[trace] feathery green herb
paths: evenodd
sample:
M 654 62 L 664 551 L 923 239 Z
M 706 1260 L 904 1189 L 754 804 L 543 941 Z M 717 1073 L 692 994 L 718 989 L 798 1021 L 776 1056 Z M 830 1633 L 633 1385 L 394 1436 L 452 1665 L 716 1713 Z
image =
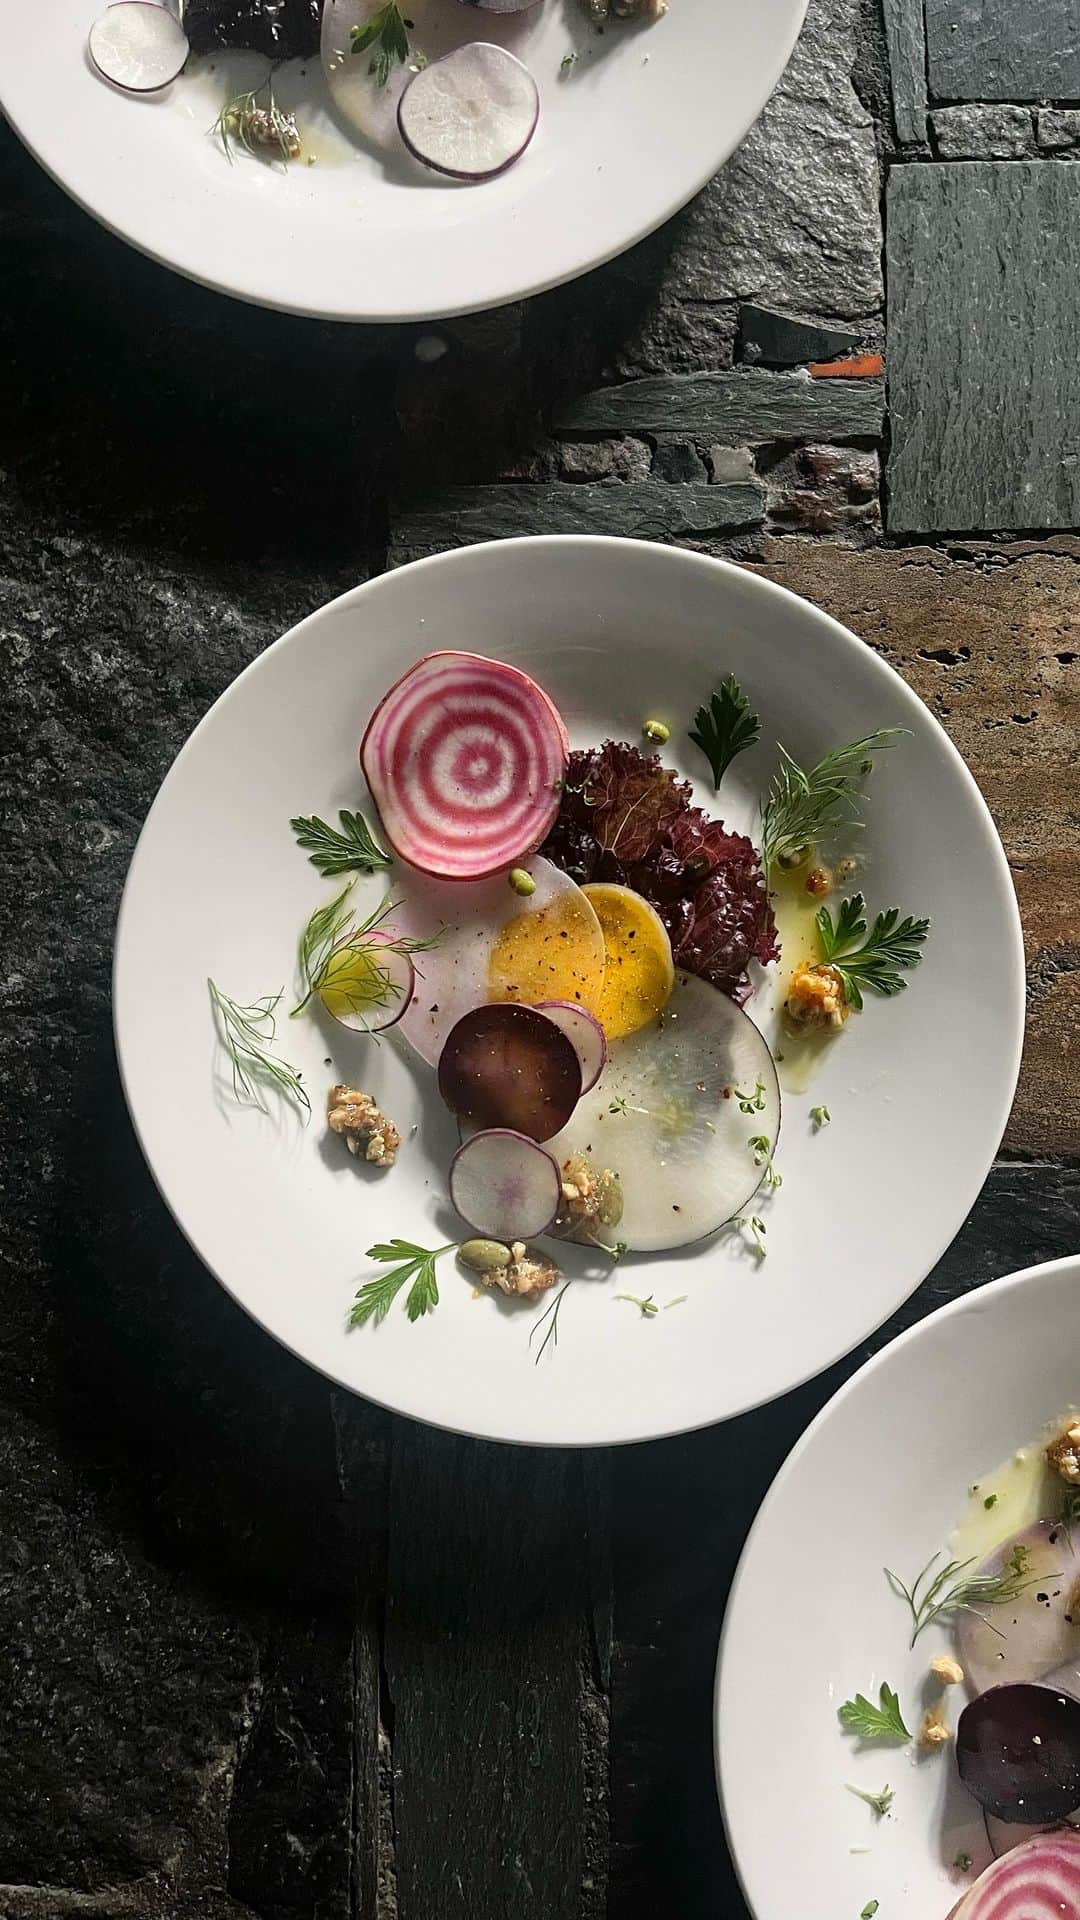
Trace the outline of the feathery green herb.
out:
M 827 906 L 820 909 L 815 921 L 823 964 L 830 965 L 841 981 L 847 1002 L 858 1011 L 863 1007 L 862 988 L 890 997 L 904 990 L 907 984 L 900 973 L 921 963 L 920 950 L 930 928 L 930 921 L 909 916 L 900 922 L 897 907 L 877 915 L 868 934 L 864 898 L 861 893 L 841 902 L 835 924 Z
M 738 754 L 756 743 L 760 735 L 760 719 L 750 708 L 749 701 L 733 675 L 729 674 L 723 678 L 708 704 L 698 708 L 688 737 L 702 750 L 709 762 L 714 780 L 714 792 L 720 786 L 724 773 Z
M 295 116 L 279 108 L 274 93 L 272 75 L 256 89 L 240 93 L 227 102 L 220 114 L 214 128 L 221 140 L 226 157 L 233 163 L 232 141 L 237 140 L 248 154 L 258 157 L 276 155 L 285 166 L 301 154 L 302 143 Z M 260 104 L 259 96 L 266 93 L 266 104 Z
M 864 1740 L 884 1739 L 902 1741 L 910 1740 L 911 1736 L 904 1722 L 896 1693 L 883 1681 L 879 1691 L 879 1706 L 875 1707 L 860 1693 L 839 1708 L 839 1717 L 843 1725 Z
M 442 929 L 425 939 L 388 933 L 384 926 L 396 903 L 388 895 L 366 918 L 356 921 L 349 901 L 355 881 L 351 881 L 334 899 L 313 912 L 300 937 L 298 959 L 303 992 L 290 1017 L 300 1015 L 313 997 L 329 987 L 344 999 L 350 1012 L 361 1020 L 368 1011 L 388 1007 L 404 990 L 386 963 L 388 956 L 404 956 L 431 949 L 442 938 Z M 357 967 L 358 983 L 354 991 L 348 985 L 348 959 L 354 957 L 364 965 Z
M 823 836 L 840 825 L 861 826 L 857 809 L 863 781 L 872 766 L 872 754 L 894 745 L 904 729 L 884 728 L 832 751 L 806 771 L 780 746 L 780 764 L 762 808 L 762 864 L 766 874 L 775 864 L 793 861 L 804 855 Z
M 853 1785 L 848 1784 L 846 1790 L 867 1804 L 879 1818 L 885 1816 L 890 1809 L 895 1797 L 894 1791 L 887 1785 L 878 1793 L 872 1793 Z
M 362 26 L 354 27 L 351 34 L 351 52 L 355 57 L 370 48 L 373 52 L 368 71 L 378 87 L 385 86 L 394 67 L 408 62 L 410 51 L 408 32 L 413 23 L 405 18 L 395 0 L 386 0 L 386 4 L 379 6 Z
M 530 1331 L 528 1343 L 530 1349 L 534 1338 L 546 1321 L 549 1323 L 543 1339 L 536 1353 L 534 1364 L 538 1364 L 550 1342 L 554 1350 L 558 1344 L 558 1320 L 562 1302 L 573 1281 L 569 1279 L 560 1290 L 555 1299 L 535 1323 Z
M 293 1101 L 307 1114 L 311 1114 L 310 1102 L 298 1071 L 275 1055 L 276 1014 L 284 989 L 245 1005 L 225 995 L 212 979 L 207 981 L 218 1038 L 230 1061 L 233 1092 L 238 1102 L 252 1104 L 266 1111 L 262 1089 L 272 1085 Z
M 406 1303 L 407 1318 L 414 1322 L 438 1304 L 439 1296 L 435 1270 L 438 1258 L 453 1249 L 454 1242 L 432 1250 L 396 1238 L 386 1244 L 378 1243 L 367 1250 L 367 1258 L 384 1263 L 396 1263 L 390 1271 L 363 1285 L 358 1291 L 349 1318 L 349 1326 L 360 1326 L 373 1319 L 377 1324 L 383 1320 L 401 1289 L 410 1282 Z
M 341 808 L 339 812 L 341 831 L 333 828 L 317 816 L 292 818 L 290 825 L 300 847 L 309 853 L 311 863 L 325 877 L 337 877 L 346 872 L 353 871 L 368 873 L 387 868 L 392 864 L 390 856 L 378 845 L 363 815 Z
M 1012 1601 L 1041 1580 L 1049 1581 L 1061 1575 L 1031 1574 L 1028 1568 L 1029 1550 L 1018 1542 L 998 1573 L 973 1574 L 968 1571 L 976 1563 L 973 1557 L 961 1562 L 952 1560 L 934 1572 L 940 1554 L 936 1552 L 909 1588 L 889 1568 L 884 1571 L 894 1592 L 906 1602 L 912 1617 L 911 1647 L 932 1622 L 947 1615 L 962 1611 L 974 1614 L 995 1632 L 999 1631 L 985 1617 L 983 1609 Z

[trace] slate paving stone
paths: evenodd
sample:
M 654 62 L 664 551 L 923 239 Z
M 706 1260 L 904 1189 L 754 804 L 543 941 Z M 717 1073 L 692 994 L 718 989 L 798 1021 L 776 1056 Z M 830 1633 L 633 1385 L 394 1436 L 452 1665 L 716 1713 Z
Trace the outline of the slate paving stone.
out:
M 764 490 L 754 481 L 677 484 L 657 482 L 502 486 L 444 489 L 427 504 L 419 500 L 394 516 L 390 556 L 398 560 L 427 550 L 469 544 L 475 540 L 555 533 L 607 534 L 656 539 L 684 539 L 753 527 L 764 518 Z
M 746 368 L 726 373 L 651 378 L 607 387 L 566 402 L 554 415 L 555 431 L 569 433 L 596 432 L 683 433 L 727 445 L 760 445 L 771 441 L 879 439 L 884 419 L 884 383 L 876 378 L 815 380 L 802 373 L 770 372 Z
M 893 168 L 888 184 L 888 226 L 891 453 L 888 472 L 887 526 L 892 533 L 1058 528 L 1080 525 L 1080 446 L 1075 425 L 1080 407 L 1080 363 L 1076 351 L 1076 291 L 1080 266 L 1080 170 L 1044 160 L 1006 165 L 977 162 Z
M 793 367 L 826 360 L 854 349 L 860 343 L 857 330 L 829 328 L 748 303 L 739 308 L 738 358 L 749 364 L 761 364 L 768 367 Z
M 925 31 L 922 0 L 882 0 L 890 74 L 893 116 L 898 140 L 905 145 L 924 144 L 927 136 L 927 99 Z
M 1039 0 L 1035 5 L 1017 5 L 1014 0 L 924 0 L 930 92 L 938 101 L 1066 100 L 1080 98 L 1080 17 L 1074 0 Z
M 941 159 L 993 158 L 1006 159 L 1034 156 L 1038 149 L 1034 118 L 1031 108 L 1018 106 L 959 105 L 935 110 L 931 115 L 934 149 Z

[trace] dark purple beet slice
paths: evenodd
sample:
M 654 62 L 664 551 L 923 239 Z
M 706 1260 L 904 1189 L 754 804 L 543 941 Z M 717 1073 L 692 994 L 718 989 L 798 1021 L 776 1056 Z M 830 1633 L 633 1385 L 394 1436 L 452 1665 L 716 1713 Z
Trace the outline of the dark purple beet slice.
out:
M 452 1028 L 439 1059 L 438 1082 L 442 1098 L 460 1120 L 481 1128 L 511 1128 L 538 1142 L 552 1137 L 566 1125 L 581 1095 L 581 1066 L 574 1045 L 551 1019 L 529 1007 L 509 1002 L 483 1005 L 464 1015 Z
M 965 1708 L 959 1720 L 956 1739 L 957 1765 L 963 1784 L 987 1812 L 1012 1824 L 1035 1825 L 1063 1819 L 1080 1805 L 1080 1700 L 1055 1688 L 1032 1683 L 1016 1683 L 988 1689 Z

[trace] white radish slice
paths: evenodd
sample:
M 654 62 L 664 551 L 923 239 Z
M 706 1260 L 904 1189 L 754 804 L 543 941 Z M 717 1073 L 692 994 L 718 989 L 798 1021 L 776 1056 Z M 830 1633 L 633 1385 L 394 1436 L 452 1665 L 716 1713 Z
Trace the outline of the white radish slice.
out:
M 508 1129 L 489 1129 L 473 1134 L 457 1151 L 450 1167 L 449 1188 L 451 1201 L 459 1215 L 476 1234 L 508 1242 L 516 1240 L 527 1241 L 547 1231 L 554 1221 L 561 1195 L 560 1173 L 550 1153 L 526 1136 Z
M 603 1028 L 598 1020 L 582 1007 L 568 1001 L 554 1000 L 535 1003 L 536 1010 L 544 1013 L 567 1035 L 577 1052 L 581 1068 L 583 1093 L 589 1092 L 599 1079 L 607 1058 L 607 1044 Z
M 780 1127 L 780 1095 L 775 1066 L 767 1044 L 749 1016 L 722 993 L 698 978 L 679 974 L 667 1007 L 660 1018 L 612 1046 L 603 1072 L 591 1092 L 582 1098 L 567 1126 L 546 1144 L 562 1165 L 569 1155 L 584 1155 L 595 1168 L 609 1168 L 620 1177 L 625 1202 L 618 1235 L 632 1250 L 653 1251 L 687 1245 L 713 1232 L 746 1208 L 764 1177 L 764 1157 L 749 1144 L 758 1135 L 773 1148 Z
M 179 76 L 189 56 L 189 42 L 178 20 L 166 7 L 151 0 L 117 0 L 93 23 L 88 38 L 88 49 L 95 68 L 106 79 L 122 90 L 135 93 L 149 93 L 161 90 Z
M 957 1615 L 957 1655 L 973 1688 L 978 1694 L 992 1686 L 1020 1682 L 1046 1682 L 1080 1696 L 1080 1532 L 1080 1528 L 1067 1529 L 1062 1523 L 1042 1519 L 1007 1539 L 980 1567 L 979 1572 L 998 1573 L 1018 1545 L 1027 1551 L 1024 1579 L 1032 1582 L 1008 1606 L 994 1605 L 984 1608 L 985 1620 L 970 1612 Z
M 993 1862 L 953 1909 L 949 1920 L 1080 1920 L 1080 1839 L 1066 1828 L 1035 1837 Z
M 352 29 L 364 26 L 371 18 L 376 0 L 325 0 L 321 26 L 321 59 L 327 86 L 336 108 L 351 127 L 370 144 L 384 150 L 402 151 L 396 113 L 402 93 L 422 64 L 415 36 L 410 34 L 412 61 L 394 66 L 381 87 L 370 70 L 372 53 L 354 55 L 351 50 Z M 409 16 L 418 18 L 421 8 L 409 6 Z
M 526 10 L 536 5 L 539 0 L 464 0 L 464 4 L 473 6 L 478 9 L 498 14 L 512 14 Z
M 423 657 L 388 691 L 370 719 L 360 747 L 360 760 L 389 842 L 400 858 L 429 875 L 454 880 L 477 880 L 513 867 L 540 846 L 556 816 L 569 753 L 565 728 L 549 696 L 525 673 L 504 663 L 472 654 L 447 651 Z
M 418 160 L 437 172 L 465 181 L 482 181 L 501 173 L 520 157 L 533 137 L 540 114 L 539 90 L 527 68 L 504 48 L 477 41 L 454 51 L 417 74 L 402 95 L 398 110 L 398 125 L 405 144 Z
M 369 933 L 359 947 L 340 947 L 329 961 L 319 998 L 326 1011 L 341 1025 L 354 1032 L 374 1033 L 395 1026 L 404 1016 L 412 1002 L 415 990 L 415 967 L 409 954 L 389 949 L 390 934 Z

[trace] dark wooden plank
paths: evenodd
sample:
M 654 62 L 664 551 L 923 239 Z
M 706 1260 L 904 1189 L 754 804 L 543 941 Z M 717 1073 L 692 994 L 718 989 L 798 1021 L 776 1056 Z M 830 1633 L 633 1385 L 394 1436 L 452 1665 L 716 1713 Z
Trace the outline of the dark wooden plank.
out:
M 744 369 L 735 372 L 648 378 L 602 388 L 565 404 L 555 415 L 556 431 L 570 433 L 684 433 L 730 446 L 819 439 L 836 443 L 881 436 L 885 383 L 875 378 L 852 380 L 812 380 L 801 374 Z
M 1074 0 L 1040 0 L 1036 6 L 1017 6 L 1013 0 L 926 0 L 926 25 L 930 90 L 940 100 L 1014 100 L 1073 99 L 1080 96 L 1080 20 Z
M 868 1355 L 944 1301 L 1016 1267 L 1075 1251 L 1080 1223 L 1080 1171 L 1000 1163 L 954 1245 L 913 1300 L 849 1360 L 770 1407 L 705 1433 L 613 1454 L 615 1609 L 615 1650 L 612 1685 L 612 1777 L 613 1845 L 608 1920 L 634 1920 L 678 1914 L 680 1920 L 748 1920 L 725 1845 L 713 1781 L 712 1694 L 716 1653 L 726 1594 L 747 1531 L 774 1475 L 817 1410 Z
M 1080 171 L 1039 160 L 1005 167 L 980 162 L 893 168 L 889 178 L 887 203 L 891 432 L 887 525 L 895 533 L 1072 527 L 1080 524 L 1080 466 L 1073 425 L 1080 403 L 1080 365 L 1075 342 L 1076 285 L 1080 271 Z
M 450 488 L 403 511 L 394 522 L 390 557 L 422 550 L 468 545 L 478 540 L 542 534 L 575 532 L 656 539 L 675 539 L 758 526 L 764 517 L 764 489 L 754 480 L 712 484 L 672 484 L 663 482 L 519 484 L 473 488 Z
M 384 1712 L 392 1743 L 398 1914 L 406 1920 L 599 1920 L 604 1911 L 604 1836 L 607 1810 L 607 1714 L 603 1677 L 608 1656 L 605 1517 L 595 1481 L 599 1461 L 555 1451 L 513 1449 L 455 1439 L 398 1420 L 394 1426 L 390 1553 L 384 1657 L 386 1684 Z

